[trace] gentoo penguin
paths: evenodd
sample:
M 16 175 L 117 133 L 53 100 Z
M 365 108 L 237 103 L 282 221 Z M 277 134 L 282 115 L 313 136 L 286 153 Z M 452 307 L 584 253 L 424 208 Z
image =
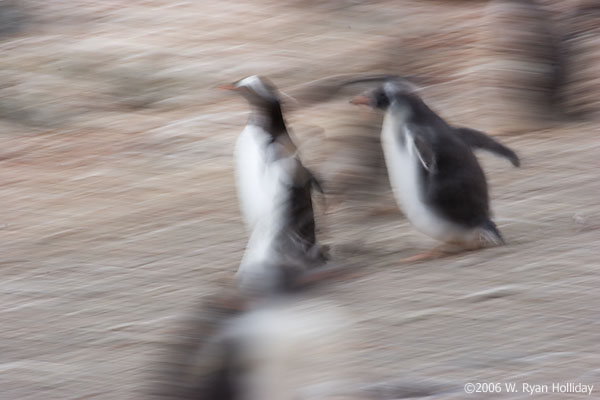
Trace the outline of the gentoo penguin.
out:
M 367 95 L 354 98 L 350 103 L 367 105 L 385 112 L 381 135 L 381 140 L 391 185 L 398 204 L 413 226 L 423 233 L 442 242 L 475 249 L 485 243 L 502 244 L 503 238 L 491 218 L 486 178 L 471 147 L 481 147 L 507 156 L 517 166 L 519 158 L 511 151 L 480 132 L 468 129 L 453 128 L 427 106 L 408 83 L 399 79 L 391 79 Z M 439 255 L 441 250 L 437 249 L 405 260 L 414 261 Z
M 311 172 L 300 161 L 296 147 L 290 137 L 284 121 L 277 89 L 264 78 L 252 75 L 224 88 L 233 90 L 245 97 L 253 109 L 245 128 L 237 142 L 235 152 L 237 187 L 242 211 L 251 235 L 238 274 L 240 285 L 254 291 L 275 290 L 309 267 L 322 265 L 325 261 L 325 247 L 321 247 L 316 240 L 312 193 L 313 187 L 322 192 L 320 184 Z
M 156 400 L 293 400 L 305 397 L 300 395 L 306 387 L 320 382 L 319 371 L 313 367 L 317 360 L 343 356 L 343 351 L 349 348 L 344 334 L 350 324 L 347 318 L 335 304 L 308 297 L 300 298 L 293 296 L 278 298 L 276 302 L 266 298 L 259 303 L 252 301 L 239 292 L 229 291 L 214 295 L 203 301 L 199 308 L 185 319 L 185 324 L 170 339 L 166 354 L 155 372 L 149 398 Z M 328 375 L 340 379 L 343 371 L 331 371 Z
M 349 364 L 364 365 L 365 339 L 357 329 L 355 313 L 345 311 L 345 307 L 329 298 L 321 298 L 313 293 L 307 296 L 293 295 L 255 302 L 234 291 L 222 291 L 207 298 L 181 321 L 177 329 L 168 337 L 161 357 L 152 369 L 151 381 L 145 397 L 151 400 L 361 400 L 387 400 L 413 398 L 438 398 L 442 395 L 464 393 L 463 387 L 422 377 L 415 379 L 411 377 L 390 380 L 368 370 L 369 366 L 348 368 Z M 370 356 L 377 357 L 377 351 Z

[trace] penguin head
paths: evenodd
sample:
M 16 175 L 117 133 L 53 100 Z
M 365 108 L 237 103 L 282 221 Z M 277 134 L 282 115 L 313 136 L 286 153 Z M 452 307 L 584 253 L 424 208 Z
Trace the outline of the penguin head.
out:
M 241 95 L 252 105 L 262 107 L 281 103 L 280 102 L 279 92 L 276 87 L 267 79 L 256 75 L 253 75 L 237 81 L 232 84 L 219 86 L 221 89 L 230 90 L 237 92 Z
M 404 106 L 406 107 L 410 105 L 409 98 L 416 96 L 415 87 L 411 84 L 404 80 L 397 79 L 395 80 L 389 80 L 377 88 L 376 89 L 354 98 L 350 102 L 351 104 L 360 105 L 366 105 L 372 108 L 386 111 L 391 105 Z

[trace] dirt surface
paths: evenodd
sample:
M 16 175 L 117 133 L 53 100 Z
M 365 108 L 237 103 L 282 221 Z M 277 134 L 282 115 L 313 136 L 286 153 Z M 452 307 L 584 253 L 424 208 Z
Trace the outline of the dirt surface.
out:
M 236 202 L 231 155 L 235 139 L 245 122 L 246 104 L 214 90 L 214 85 L 259 72 L 285 88 L 334 74 L 390 69 L 444 77 L 444 84 L 424 89 L 423 98 L 451 122 L 477 127 L 477 105 L 470 99 L 470 65 L 477 61 L 459 56 L 475 48 L 483 2 L 455 1 L 353 2 L 247 2 L 81 1 L 63 2 L 26 2 L 17 10 L 20 24 L 0 38 L 0 185 L 0 263 L 0 399 L 142 399 L 150 368 L 184 313 L 236 271 L 247 239 Z M 434 398 L 528 398 L 527 393 L 467 396 L 461 389 L 466 382 L 514 382 L 536 384 L 571 382 L 596 385 L 592 397 L 600 398 L 600 238 L 599 125 L 592 123 L 565 123 L 500 139 L 520 153 L 523 167 L 516 169 L 505 161 L 482 153 L 480 159 L 488 175 L 495 219 L 508 245 L 413 265 L 399 265 L 399 259 L 435 245 L 414 231 L 400 214 L 368 218 L 369 201 L 353 203 L 317 217 L 322 241 L 332 246 L 335 263 L 363 263 L 364 276 L 321 287 L 310 293 L 327 304 L 337 304 L 352 321 L 351 335 L 359 343 L 343 368 L 352 381 L 366 384 L 387 380 L 419 381 L 427 378 L 451 390 Z M 327 126 L 359 113 L 344 98 L 290 112 L 288 120 L 300 142 L 327 140 Z M 307 163 L 318 172 L 327 154 L 304 152 Z M 328 370 L 339 366 L 328 357 L 313 360 L 317 369 Z M 568 398 L 566 394 L 549 393 L 538 398 Z M 325 127 L 325 137 L 307 132 Z

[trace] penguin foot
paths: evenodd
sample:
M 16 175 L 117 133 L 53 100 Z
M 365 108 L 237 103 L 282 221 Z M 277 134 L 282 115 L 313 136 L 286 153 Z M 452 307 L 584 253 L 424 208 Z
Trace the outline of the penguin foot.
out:
M 440 258 L 450 254 L 452 254 L 442 250 L 439 246 L 435 248 L 410 257 L 405 258 L 400 260 L 401 263 L 416 263 L 434 259 Z
M 321 266 L 327 262 L 330 258 L 330 247 L 331 246 L 327 245 L 316 244 L 309 249 L 308 248 L 307 255 L 308 259 L 307 262 L 311 265 L 316 267 Z
M 343 266 L 336 266 L 332 267 L 324 267 L 313 269 L 304 273 L 292 282 L 292 288 L 303 288 L 322 281 L 339 280 L 348 280 L 363 276 L 365 273 L 359 274 L 355 268 Z
M 398 215 L 399 211 L 397 206 L 383 206 L 383 205 L 369 210 L 366 215 L 375 217 L 380 216 Z
M 401 260 L 402 263 L 415 263 L 424 261 L 453 256 L 482 249 L 484 246 L 478 239 L 473 241 L 452 241 L 446 242 L 432 249 Z

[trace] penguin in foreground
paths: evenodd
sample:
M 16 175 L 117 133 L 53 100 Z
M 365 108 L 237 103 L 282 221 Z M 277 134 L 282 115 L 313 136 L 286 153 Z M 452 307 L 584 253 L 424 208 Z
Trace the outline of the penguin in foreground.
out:
M 310 385 L 321 381 L 318 369 L 314 369 L 315 359 L 327 359 L 346 350 L 341 341 L 350 323 L 337 305 L 317 299 L 288 296 L 271 301 L 265 299 L 259 304 L 250 300 L 239 291 L 226 290 L 204 299 L 199 307 L 184 319 L 185 323 L 171 339 L 165 357 L 154 374 L 150 397 L 154 399 L 203 400 L 292 400 L 303 398 L 302 392 Z M 341 379 L 341 374 L 334 371 L 333 375 Z
M 414 227 L 421 232 L 446 244 L 456 245 L 465 249 L 475 249 L 487 244 L 499 245 L 504 243 L 502 236 L 491 217 L 486 177 L 471 148 L 483 148 L 508 158 L 515 166 L 519 166 L 519 159 L 515 153 L 481 132 L 467 128 L 454 128 L 429 108 L 415 92 L 412 86 L 402 79 L 389 79 L 381 86 L 367 95 L 355 97 L 351 104 L 363 104 L 385 112 L 381 135 L 382 145 L 391 185 L 398 205 Z M 439 256 L 443 254 L 440 247 L 404 260 L 410 262 Z
M 168 338 L 160 358 L 152 369 L 146 398 L 154 400 L 384 400 L 412 398 L 440 398 L 445 394 L 454 395 L 465 392 L 462 385 L 455 386 L 446 382 L 416 377 L 393 380 L 375 377 L 370 370 L 349 372 L 346 365 L 364 357 L 363 338 L 355 336 L 357 326 L 354 312 L 348 312 L 346 307 L 328 298 L 320 298 L 312 293 L 308 296 L 295 295 L 266 299 L 257 304 L 236 290 L 223 290 L 206 298 L 186 316 Z
M 278 91 L 267 79 L 256 76 L 251 76 L 221 88 L 232 90 L 242 95 L 252 107 L 252 112 L 245 128 L 238 139 L 235 150 L 237 188 L 242 212 L 251 235 L 237 275 L 241 286 L 256 292 L 277 290 L 310 267 L 323 265 L 327 259 L 326 252 L 327 248 L 318 244 L 316 239 L 312 192 L 313 188 L 323 192 L 319 183 L 312 173 L 304 167 L 298 156 L 296 147 L 289 135 L 282 113 Z

